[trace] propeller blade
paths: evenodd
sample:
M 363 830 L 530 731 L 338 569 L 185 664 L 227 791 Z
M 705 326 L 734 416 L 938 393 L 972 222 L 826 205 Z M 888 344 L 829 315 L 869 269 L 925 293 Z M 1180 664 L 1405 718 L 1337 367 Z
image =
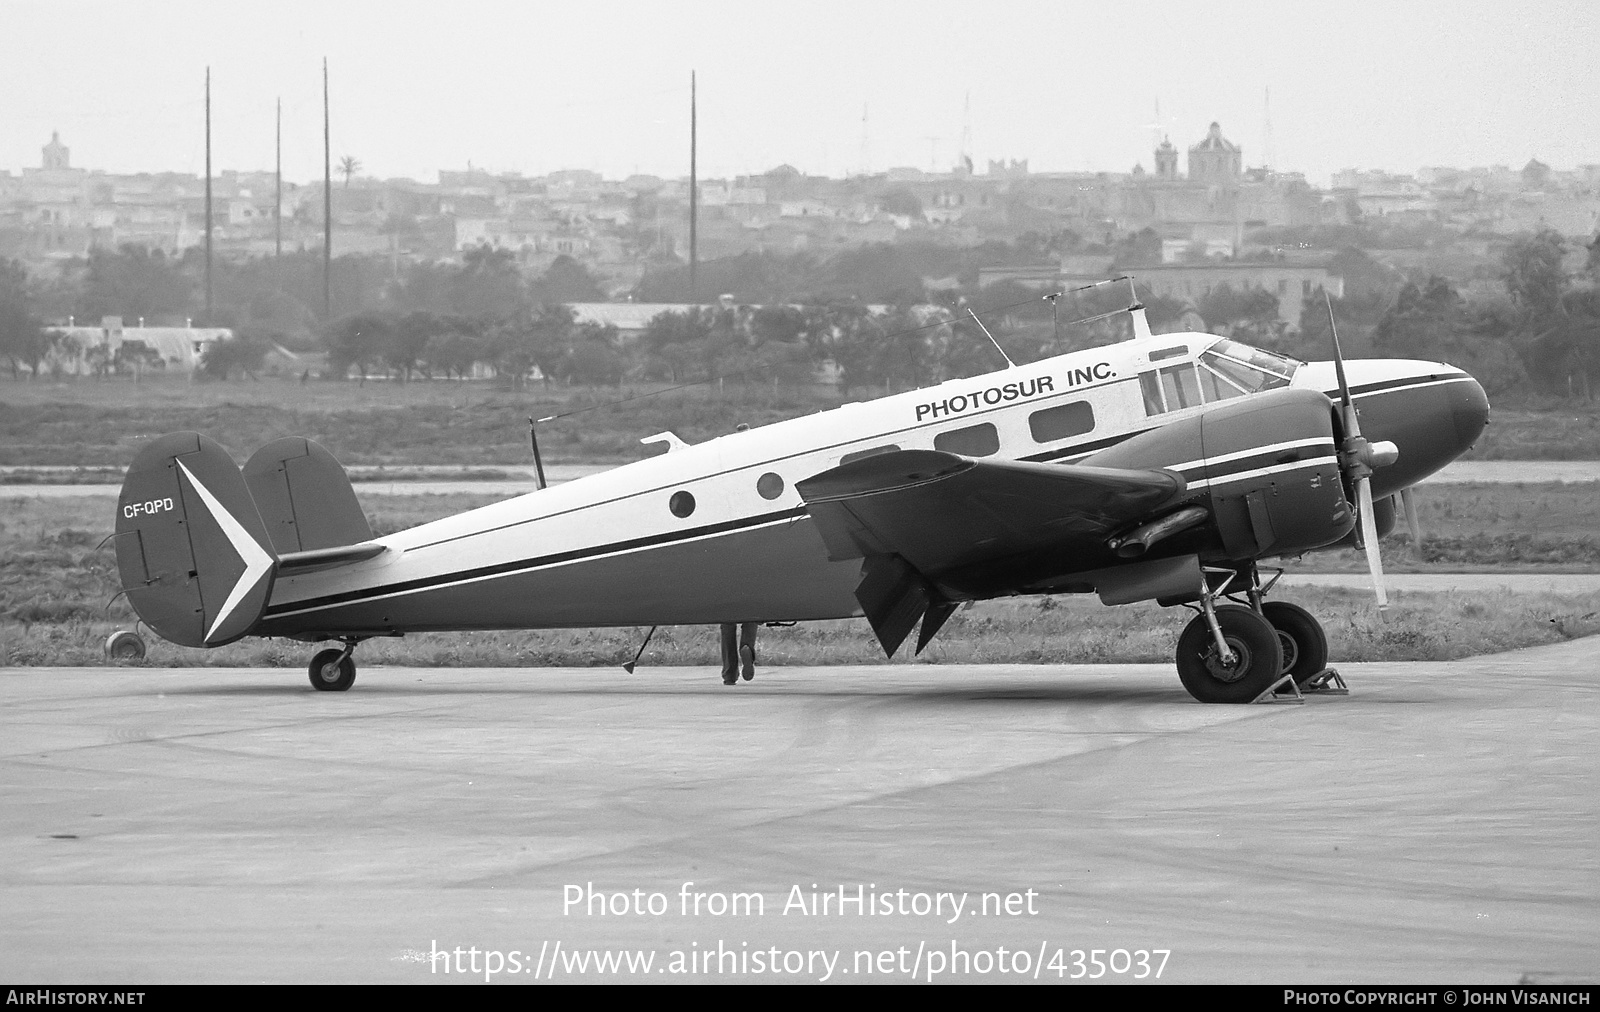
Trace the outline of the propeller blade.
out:
M 1401 491 L 1400 496 L 1411 537 L 1413 549 L 1420 557 L 1422 541 L 1422 530 L 1416 503 L 1414 487 L 1407 487 Z
M 1341 401 L 1343 418 L 1346 428 L 1346 437 L 1358 437 L 1360 432 L 1346 374 L 1342 349 L 1331 304 L 1331 295 L 1324 289 L 1325 303 L 1329 321 L 1334 353 L 1334 360 Z
M 1362 538 L 1377 604 L 1381 615 L 1386 610 L 1388 603 L 1385 585 L 1369 477 L 1361 477 L 1357 484 Z

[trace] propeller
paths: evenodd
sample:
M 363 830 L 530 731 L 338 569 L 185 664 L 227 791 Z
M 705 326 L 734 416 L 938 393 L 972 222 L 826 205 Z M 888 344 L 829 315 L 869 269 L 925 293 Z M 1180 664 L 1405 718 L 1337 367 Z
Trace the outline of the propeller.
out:
M 1391 464 L 1398 459 L 1399 451 L 1395 444 L 1388 441 L 1370 442 L 1361 435 L 1358 414 L 1351 395 L 1330 298 L 1324 291 L 1334 350 L 1334 357 L 1340 394 L 1344 436 L 1339 455 L 1341 468 L 1355 488 L 1360 526 L 1360 542 L 1364 549 L 1380 615 L 1386 611 L 1388 604 L 1377 533 L 1370 479 L 1374 468 Z

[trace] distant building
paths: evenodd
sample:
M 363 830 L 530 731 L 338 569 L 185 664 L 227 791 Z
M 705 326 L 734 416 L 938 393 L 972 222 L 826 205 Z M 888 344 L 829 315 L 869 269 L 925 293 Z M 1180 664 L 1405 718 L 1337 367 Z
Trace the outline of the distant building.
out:
M 1167 138 L 1163 138 L 1161 145 L 1155 151 L 1155 174 L 1158 179 L 1166 181 L 1176 181 L 1178 177 L 1177 165 L 1178 159 L 1178 154 L 1176 149 Z
M 617 328 L 619 342 L 625 345 L 635 342 L 648 327 L 651 320 L 663 313 L 682 313 L 702 307 L 692 304 L 652 303 L 570 303 L 569 308 L 574 312 L 575 322 L 580 325 L 591 324 L 603 327 L 612 326 Z
M 56 340 L 43 368 L 55 373 L 83 376 L 100 372 L 121 362 L 136 368 L 154 368 L 191 373 L 199 366 L 208 347 L 217 342 L 233 339 L 233 331 L 228 328 L 162 327 L 125 327 L 120 316 L 106 316 L 99 326 L 53 326 L 44 329 Z
M 51 142 L 42 148 L 42 168 L 46 170 L 70 170 L 70 149 L 61 143 L 59 139 L 59 133 L 53 131 Z
M 1242 175 L 1242 148 L 1223 138 L 1218 122 L 1211 122 L 1207 136 L 1200 143 L 1190 147 L 1188 155 L 1189 180 L 1194 183 L 1231 189 L 1237 186 Z

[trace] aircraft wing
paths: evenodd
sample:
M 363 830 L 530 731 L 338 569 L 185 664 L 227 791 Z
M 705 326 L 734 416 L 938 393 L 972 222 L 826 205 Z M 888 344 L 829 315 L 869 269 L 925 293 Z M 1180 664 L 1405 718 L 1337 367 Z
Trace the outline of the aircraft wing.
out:
M 968 458 L 940 451 L 906 450 L 876 455 L 846 464 L 796 483 L 833 560 L 868 559 L 857 596 L 890 654 L 924 611 L 935 621 L 925 622 L 920 650 L 948 613 L 941 601 L 949 591 L 976 596 L 1023 589 L 1055 575 L 1091 569 L 1117 561 L 1105 542 L 1113 533 L 1154 515 L 1186 493 L 1186 481 L 1175 472 Z

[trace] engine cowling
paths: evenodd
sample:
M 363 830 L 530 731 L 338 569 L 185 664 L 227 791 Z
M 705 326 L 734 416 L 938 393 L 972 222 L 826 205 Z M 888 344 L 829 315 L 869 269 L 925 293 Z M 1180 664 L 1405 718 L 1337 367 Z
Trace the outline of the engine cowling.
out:
M 1196 551 L 1211 562 L 1301 553 L 1335 543 L 1352 531 L 1356 520 L 1343 488 L 1334 437 L 1332 403 L 1319 391 L 1286 388 L 1241 398 L 1124 441 L 1085 460 L 1083 464 L 1137 468 L 1160 467 L 1182 472 L 1194 494 L 1186 503 L 1204 506 L 1212 514 L 1208 525 L 1172 539 L 1172 548 Z

